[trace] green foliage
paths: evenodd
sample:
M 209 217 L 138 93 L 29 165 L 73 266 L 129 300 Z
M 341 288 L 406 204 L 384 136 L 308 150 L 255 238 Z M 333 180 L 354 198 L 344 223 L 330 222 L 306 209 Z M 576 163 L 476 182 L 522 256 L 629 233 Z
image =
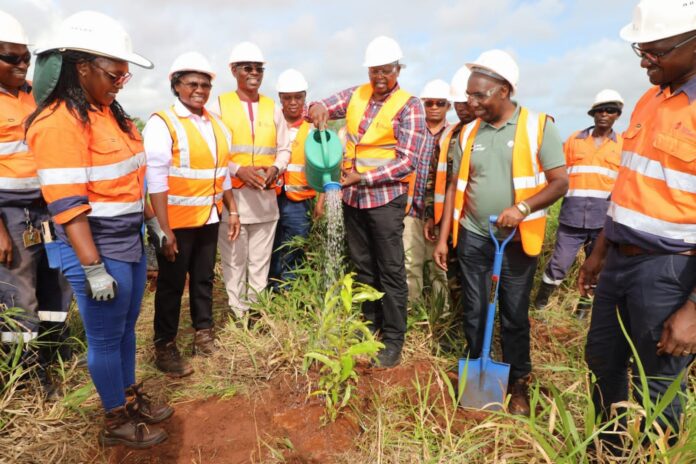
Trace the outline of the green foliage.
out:
M 317 318 L 316 330 L 311 338 L 308 351 L 305 355 L 304 368 L 306 372 L 315 363 L 319 365 L 318 389 L 310 394 L 322 396 L 325 400 L 326 412 L 325 418 L 334 421 L 341 409 L 347 406 L 352 396 L 353 389 L 358 380 L 358 374 L 355 368 L 357 357 L 365 356 L 372 360 L 384 345 L 376 340 L 356 309 L 362 302 L 379 300 L 384 295 L 369 286 L 354 282 L 352 273 L 343 277 L 342 281 L 334 283 L 325 296 L 323 307 Z

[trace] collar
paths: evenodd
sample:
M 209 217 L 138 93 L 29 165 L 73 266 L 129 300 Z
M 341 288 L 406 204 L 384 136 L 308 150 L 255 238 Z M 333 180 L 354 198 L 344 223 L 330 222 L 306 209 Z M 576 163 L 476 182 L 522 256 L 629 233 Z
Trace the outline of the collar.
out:
M 445 119 L 440 125 L 434 133 L 429 126 L 428 128 L 426 124 L 426 126 L 428 130 L 433 137 L 439 138 L 439 137 L 444 131 L 448 126 L 447 120 Z
M 174 110 L 177 116 L 184 118 L 197 118 L 205 121 L 209 119 L 206 109 L 204 107 L 202 116 L 199 116 L 193 113 L 177 98 L 174 103 Z
M 32 87 L 29 81 L 25 81 L 25 82 L 19 89 L 20 92 L 24 92 L 28 94 L 31 92 Z M 9 95 L 13 95 L 11 93 L 0 84 L 0 93 L 4 93 Z
M 690 104 L 693 103 L 696 98 L 696 75 L 690 79 L 683 85 L 673 94 L 667 95 L 669 92 L 669 88 L 667 85 L 661 86 L 657 94 L 657 95 L 661 95 L 664 91 L 666 97 L 675 96 L 681 93 L 687 94 L 686 95 Z M 667 91 L 665 92 L 665 88 Z
M 579 139 L 585 139 L 590 136 L 592 131 L 595 126 L 591 126 L 578 133 L 578 135 L 574 138 Z M 617 137 L 615 131 L 612 129 L 608 136 L 608 138 L 614 142 L 618 142 Z
M 500 130 L 507 125 L 516 125 L 519 118 L 520 106 L 517 102 L 513 101 L 513 104 L 515 104 L 515 110 L 512 115 L 504 124 L 499 127 L 494 126 L 486 121 L 481 120 L 481 126 L 486 127 L 484 126 L 488 126 L 496 130 Z
M 383 99 L 385 100 L 380 101 L 377 103 L 382 103 L 386 102 L 389 97 L 400 88 L 400 86 L 398 82 L 397 82 L 393 89 L 388 93 L 387 98 Z M 372 95 L 370 99 L 372 101 L 378 102 L 377 101 L 372 98 Z

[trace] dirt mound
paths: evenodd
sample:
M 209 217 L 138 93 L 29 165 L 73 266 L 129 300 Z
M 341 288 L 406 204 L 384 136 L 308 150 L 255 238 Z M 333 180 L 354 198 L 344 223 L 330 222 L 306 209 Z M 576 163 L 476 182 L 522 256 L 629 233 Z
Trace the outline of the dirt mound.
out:
M 323 425 L 324 406 L 319 398 L 307 399 L 308 386 L 304 377 L 283 376 L 271 382 L 269 386 L 250 396 L 239 396 L 229 399 L 212 398 L 176 404 L 176 414 L 164 424 L 170 438 L 165 443 L 149 450 L 135 451 L 120 447 L 107 450 L 109 463 L 152 464 L 167 464 L 201 462 L 208 464 L 226 464 L 256 462 L 273 459 L 293 463 L 331 463 L 341 454 L 354 449 L 356 439 L 361 432 L 356 420 L 348 413 L 339 417 L 335 422 Z M 389 387 L 403 387 L 407 394 L 411 393 L 416 376 L 423 381 L 433 369 L 429 362 L 419 361 L 388 370 L 359 367 L 361 374 L 358 407 L 366 412 L 370 409 L 370 393 Z

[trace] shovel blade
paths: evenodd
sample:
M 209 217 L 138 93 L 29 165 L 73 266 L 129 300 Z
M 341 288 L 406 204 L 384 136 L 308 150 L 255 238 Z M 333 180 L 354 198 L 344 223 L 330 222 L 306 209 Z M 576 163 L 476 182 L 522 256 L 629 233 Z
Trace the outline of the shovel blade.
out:
M 507 392 L 510 369 L 510 364 L 499 362 L 488 359 L 484 363 L 481 358 L 475 359 L 459 359 L 459 383 L 466 382 L 459 402 L 460 406 L 466 408 L 496 410 L 502 409 Z

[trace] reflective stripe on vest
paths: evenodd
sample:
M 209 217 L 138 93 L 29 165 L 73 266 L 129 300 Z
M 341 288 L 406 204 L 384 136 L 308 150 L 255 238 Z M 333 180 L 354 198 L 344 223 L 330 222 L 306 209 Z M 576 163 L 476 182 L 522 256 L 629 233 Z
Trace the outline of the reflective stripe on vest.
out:
M 616 133 L 617 142 L 609 139 L 599 147 L 595 146 L 594 139 L 589 135 L 585 138 L 578 138 L 580 130 L 572 135 L 564 145 L 569 183 L 569 189 L 565 196 L 572 197 L 608 198 L 613 188 L 618 172 L 622 142 L 622 137 Z
M 66 321 L 68 313 L 67 311 L 63 311 L 57 310 L 59 311 L 37 311 L 37 314 L 40 321 L 61 323 Z
M 537 115 L 522 107 L 519 114 L 512 155 L 512 168 L 513 184 L 515 195 L 515 203 L 528 199 L 543 189 L 546 184 L 545 176 L 538 159 L 538 152 L 541 145 L 546 121 L 546 115 L 542 113 Z M 461 131 L 460 138 L 463 148 L 462 158 L 458 177 L 453 218 L 453 244 L 457 243 L 460 218 L 463 214 L 469 173 L 471 153 L 476 135 L 481 123 L 480 119 L 474 124 L 469 124 Z M 519 225 L 523 249 L 528 256 L 535 256 L 540 253 L 544 237 L 546 218 L 546 212 L 542 209 L 527 216 Z
M 228 171 L 228 155 L 230 143 L 230 136 L 221 121 L 205 110 L 204 116 L 209 118 L 216 141 L 216 154 L 214 158 L 206 141 L 194 123 L 187 117 L 179 117 L 172 108 L 155 113 L 166 123 L 172 138 L 172 158 L 168 181 L 168 214 L 170 227 L 174 229 L 198 227 L 204 225 L 210 216 L 212 208 L 217 208 L 218 215 L 222 210 L 222 199 L 223 183 Z
M 696 246 L 696 118 L 696 100 L 690 102 L 685 92 L 673 95 L 668 87 L 663 90 L 656 86 L 646 92 L 636 105 L 628 128 L 623 135 L 623 150 L 620 168 L 612 194 L 608 214 L 615 222 L 636 231 L 656 236 L 656 248 L 660 250 L 659 237 L 674 241 L 676 246 L 691 245 Z
M 439 156 L 437 162 L 435 174 L 434 197 L 434 223 L 438 225 L 441 220 L 444 209 L 444 205 L 447 182 L 447 163 L 451 139 L 458 128 L 462 126 L 461 122 L 448 126 L 442 135 L 439 142 Z
M 311 124 L 305 121 L 303 121 L 299 128 L 291 147 L 291 157 L 284 176 L 285 189 L 287 197 L 291 200 L 296 201 L 300 201 L 315 197 L 316 193 L 312 188 L 308 186 L 305 174 L 305 153 L 304 148 Z
M 16 97 L 4 92 L 0 92 L 0 125 L 2 129 L 0 133 L 0 190 L 16 190 L 39 189 L 40 185 L 36 170 L 36 163 L 24 140 L 25 132 L 23 123 L 27 116 L 35 110 L 36 106 L 32 95 L 21 89 Z
M 272 166 L 275 160 L 277 143 L 276 138 L 276 130 L 274 116 L 274 101 L 259 94 L 258 113 L 255 115 L 253 137 L 248 115 L 242 105 L 246 104 L 239 99 L 237 92 L 229 92 L 219 96 L 219 102 L 222 120 L 232 134 L 233 144 L 231 148 L 230 161 L 242 166 L 265 167 Z M 245 184 L 239 179 L 233 176 L 232 181 L 233 188 L 241 188 Z

